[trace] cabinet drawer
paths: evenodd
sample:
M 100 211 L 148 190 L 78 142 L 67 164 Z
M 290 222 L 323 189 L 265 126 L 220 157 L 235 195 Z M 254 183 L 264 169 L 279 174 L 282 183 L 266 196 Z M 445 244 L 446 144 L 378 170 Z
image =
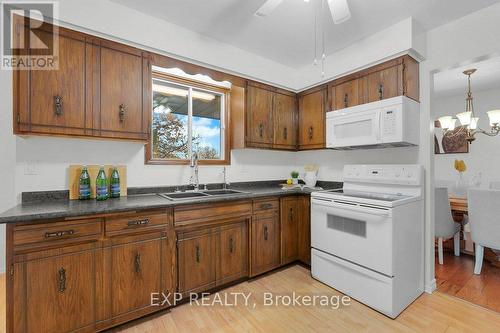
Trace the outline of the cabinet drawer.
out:
M 275 198 L 270 199 L 269 198 L 262 200 L 257 200 L 253 201 L 253 213 L 261 212 L 266 211 L 278 210 L 279 208 L 279 199 Z
M 105 231 L 107 235 L 125 234 L 139 232 L 145 230 L 156 229 L 166 227 L 171 224 L 172 219 L 171 214 L 164 212 L 151 212 L 149 213 L 145 212 L 143 213 L 137 213 L 107 218 L 105 225 Z
M 15 227 L 13 236 L 14 242 L 14 246 L 18 246 L 32 244 L 36 243 L 37 247 L 45 246 L 59 240 L 76 239 L 87 237 L 93 238 L 92 237 L 98 238 L 101 233 L 101 219 L 89 219 L 85 220 L 64 221 L 32 225 L 21 225 Z
M 196 224 L 218 224 L 222 220 L 251 214 L 251 202 L 238 202 L 231 204 L 226 203 L 220 204 L 214 204 L 186 206 L 182 206 L 175 208 L 174 217 L 174 223 L 176 227 L 178 227 Z

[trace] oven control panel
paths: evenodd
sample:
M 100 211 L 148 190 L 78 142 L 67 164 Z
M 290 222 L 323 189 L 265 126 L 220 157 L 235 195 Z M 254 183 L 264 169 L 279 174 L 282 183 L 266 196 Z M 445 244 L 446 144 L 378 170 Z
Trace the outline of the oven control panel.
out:
M 343 175 L 345 181 L 371 183 L 397 184 L 406 185 L 422 185 L 423 177 L 423 169 L 421 165 L 345 165 Z

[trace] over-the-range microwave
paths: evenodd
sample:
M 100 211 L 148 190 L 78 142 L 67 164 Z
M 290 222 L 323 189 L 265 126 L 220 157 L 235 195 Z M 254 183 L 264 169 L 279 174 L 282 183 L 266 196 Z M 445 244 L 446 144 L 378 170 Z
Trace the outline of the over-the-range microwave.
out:
M 378 101 L 339 110 L 327 112 L 326 121 L 326 147 L 334 149 L 362 149 L 373 148 L 414 146 L 419 144 L 419 124 L 420 120 L 419 103 L 405 96 L 399 96 L 392 98 Z

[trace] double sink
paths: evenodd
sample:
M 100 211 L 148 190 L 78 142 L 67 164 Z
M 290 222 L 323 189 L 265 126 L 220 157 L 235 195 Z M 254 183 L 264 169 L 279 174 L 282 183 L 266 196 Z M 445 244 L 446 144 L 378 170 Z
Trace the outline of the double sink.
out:
M 181 192 L 163 193 L 157 194 L 162 197 L 173 201 L 200 198 L 208 197 L 213 196 L 228 196 L 249 193 L 241 191 L 229 189 L 213 189 L 215 190 L 192 191 Z

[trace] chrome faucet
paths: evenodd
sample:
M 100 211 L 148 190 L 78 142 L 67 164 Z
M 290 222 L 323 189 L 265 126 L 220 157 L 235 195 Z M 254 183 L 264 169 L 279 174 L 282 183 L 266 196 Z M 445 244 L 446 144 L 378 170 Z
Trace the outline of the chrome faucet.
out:
M 227 171 L 226 167 L 224 167 L 222 172 L 224 177 L 223 189 L 225 190 L 230 184 L 227 180 Z
M 194 191 L 198 191 L 199 189 L 199 179 L 198 160 L 198 156 L 197 152 L 192 152 L 191 158 L 190 161 L 191 174 L 189 182 L 189 185 L 194 187 Z

